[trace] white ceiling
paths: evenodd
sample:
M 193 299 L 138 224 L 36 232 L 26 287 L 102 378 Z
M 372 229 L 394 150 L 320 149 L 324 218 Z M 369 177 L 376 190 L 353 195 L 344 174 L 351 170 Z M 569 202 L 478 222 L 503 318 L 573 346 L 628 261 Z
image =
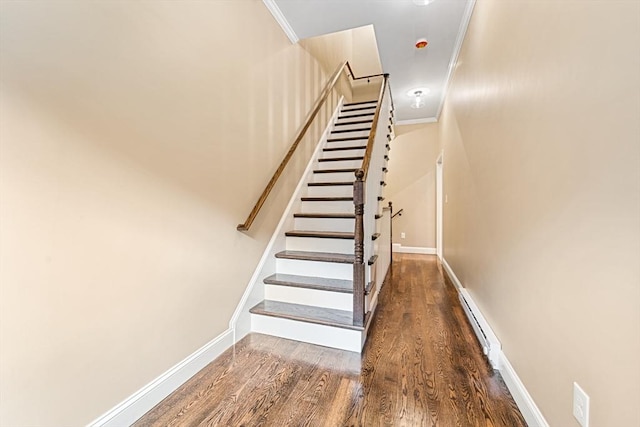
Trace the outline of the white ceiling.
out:
M 289 37 L 293 41 L 372 24 L 375 32 L 383 71 L 389 74 L 397 121 L 401 123 L 413 123 L 435 121 L 440 113 L 449 77 L 459 50 L 476 0 L 436 0 L 425 6 L 418 6 L 411 0 L 264 0 L 272 11 L 275 3 L 279 12 L 274 14 Z M 412 99 L 406 94 L 410 89 L 425 87 L 431 90 L 425 98 L 425 107 L 418 109 L 411 108 Z M 417 40 L 425 37 L 429 43 L 426 48 L 419 50 L 414 47 Z

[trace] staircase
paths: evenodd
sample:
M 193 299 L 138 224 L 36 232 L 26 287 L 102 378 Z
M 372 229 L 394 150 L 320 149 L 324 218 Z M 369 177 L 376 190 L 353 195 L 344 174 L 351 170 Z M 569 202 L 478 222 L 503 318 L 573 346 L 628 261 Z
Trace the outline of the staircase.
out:
M 275 253 L 275 273 L 264 278 L 264 299 L 250 309 L 252 331 L 357 352 L 361 351 L 377 298 L 378 285 L 384 277 L 377 277 L 377 240 L 380 236 L 381 203 L 389 144 L 383 144 L 378 161 L 371 161 L 371 167 L 377 170 L 369 173 L 369 179 L 375 179 L 374 186 L 368 185 L 366 191 L 375 191 L 374 206 L 366 206 L 364 224 L 367 263 L 365 297 L 365 319 L 361 327 L 354 320 L 354 265 L 356 261 L 355 251 L 354 174 L 362 165 L 378 101 L 368 101 L 343 105 L 322 148 L 300 195 L 297 210 L 293 212 L 293 229 L 284 232 L 285 249 Z M 381 113 L 378 123 L 385 129 L 387 120 Z M 392 127 L 388 126 L 388 141 L 392 139 Z M 388 106 L 384 114 L 392 114 Z M 381 273 L 386 273 L 387 262 Z M 390 245 L 390 236 L 385 244 Z

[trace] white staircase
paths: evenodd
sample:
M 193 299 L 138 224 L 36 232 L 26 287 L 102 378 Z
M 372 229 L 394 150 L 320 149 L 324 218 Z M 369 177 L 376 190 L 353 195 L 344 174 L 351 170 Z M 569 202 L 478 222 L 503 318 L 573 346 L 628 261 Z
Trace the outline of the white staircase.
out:
M 355 326 L 353 320 L 354 233 L 355 221 L 353 194 L 355 171 L 361 168 L 378 101 L 344 104 L 321 149 L 312 171 L 301 192 L 299 202 L 293 214 L 293 228 L 284 232 L 284 249 L 275 253 L 275 273 L 264 276 L 264 299 L 250 309 L 252 331 L 351 351 L 360 352 L 366 339 L 366 334 L 375 306 L 376 297 L 390 261 L 390 251 L 385 247 L 380 251 L 381 243 L 390 247 L 389 233 L 382 229 L 382 195 L 389 142 L 392 138 L 390 102 L 383 103 L 378 122 L 378 139 L 382 138 L 382 151 L 378 150 L 378 159 L 372 160 L 369 178 L 374 185 L 367 185 L 367 191 L 375 191 L 375 206 L 369 206 L 364 213 L 372 217 L 364 224 L 376 224 L 365 228 L 365 241 L 370 250 L 364 252 L 369 257 L 365 309 L 366 314 L 364 326 Z M 385 265 L 377 264 L 378 252 L 386 253 Z

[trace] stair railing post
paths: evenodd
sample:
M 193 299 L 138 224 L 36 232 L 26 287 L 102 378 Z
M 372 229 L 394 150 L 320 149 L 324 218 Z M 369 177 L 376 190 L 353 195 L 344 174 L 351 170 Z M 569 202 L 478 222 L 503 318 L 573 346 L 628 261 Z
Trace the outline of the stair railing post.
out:
M 356 179 L 354 183 L 354 197 L 353 197 L 355 212 L 355 234 L 354 238 L 355 242 L 354 252 L 355 256 L 353 272 L 353 324 L 357 326 L 364 326 L 365 281 L 364 241 L 364 198 L 365 194 L 364 187 L 364 170 L 358 169 L 355 173 Z
M 390 226 L 390 232 L 389 236 L 390 244 L 390 267 L 392 266 L 393 258 L 393 220 L 392 222 L 393 216 L 393 212 L 392 201 L 389 201 L 388 205 L 389 209 L 390 221 L 389 220 Z

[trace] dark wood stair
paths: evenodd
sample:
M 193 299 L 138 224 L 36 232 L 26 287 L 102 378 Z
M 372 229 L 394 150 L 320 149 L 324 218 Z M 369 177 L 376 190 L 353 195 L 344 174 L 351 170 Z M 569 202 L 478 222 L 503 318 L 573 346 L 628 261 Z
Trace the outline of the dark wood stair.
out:
M 373 119 L 369 119 L 371 120 L 356 120 L 358 121 L 347 122 L 335 123 L 334 126 L 343 126 L 359 124 L 371 124 L 373 121 Z
M 346 157 L 326 158 L 322 158 L 318 159 L 319 162 L 323 162 L 342 161 L 363 160 L 365 158 L 362 156 L 348 156 L 350 157 Z
M 293 218 L 316 218 L 337 219 L 355 219 L 355 214 L 341 213 L 295 213 Z
M 328 137 L 327 142 L 336 142 L 351 141 L 364 140 L 368 140 L 368 136 L 357 136 L 355 137 L 345 137 L 333 138 L 329 138 Z
M 297 275 L 281 274 L 276 273 L 264 279 L 264 284 L 303 288 L 327 291 L 343 293 L 353 293 L 353 282 L 349 280 L 334 279 L 319 277 L 301 276 Z
M 325 202 L 336 201 L 353 201 L 353 197 L 323 197 L 319 196 L 321 197 L 301 197 L 302 202 L 303 201 Z
M 353 264 L 355 260 L 355 255 L 350 254 L 319 252 L 285 250 L 277 253 L 275 256 L 276 258 L 285 259 L 309 261 L 326 262 L 349 264 Z
M 360 331 L 364 330 L 364 326 L 353 326 L 352 313 L 348 311 L 319 307 L 281 302 L 277 301 L 264 300 L 250 309 L 250 313 L 282 318 L 342 328 Z
M 321 231 L 303 230 L 293 230 L 285 232 L 285 236 L 290 237 L 298 237 L 321 238 L 344 239 L 354 239 L 354 233 L 350 232 Z
M 377 100 L 368 100 L 370 101 L 366 101 L 347 103 L 343 104 L 343 107 L 368 104 L 373 103 L 375 103 L 377 106 Z
M 366 149 L 366 145 L 361 145 L 359 146 L 339 147 L 333 147 L 325 148 L 324 147 L 323 152 L 342 151 L 349 150 L 353 150 Z
M 317 169 L 312 172 L 316 173 L 356 173 L 354 172 L 358 169 L 356 168 L 343 168 L 339 169 Z
M 353 186 L 353 181 L 344 181 L 340 182 L 312 182 L 308 183 L 308 186 L 313 187 L 335 186 Z
M 334 130 L 331 132 L 332 134 L 336 133 L 340 133 L 359 132 L 370 131 L 371 129 L 371 127 L 366 127 L 368 128 L 362 128 L 348 129 L 344 129 Z
M 370 113 L 365 113 L 355 114 L 344 116 L 338 116 L 337 120 L 354 118 L 359 117 L 363 117 L 372 116 L 376 113 L 374 112 L 368 112 Z

